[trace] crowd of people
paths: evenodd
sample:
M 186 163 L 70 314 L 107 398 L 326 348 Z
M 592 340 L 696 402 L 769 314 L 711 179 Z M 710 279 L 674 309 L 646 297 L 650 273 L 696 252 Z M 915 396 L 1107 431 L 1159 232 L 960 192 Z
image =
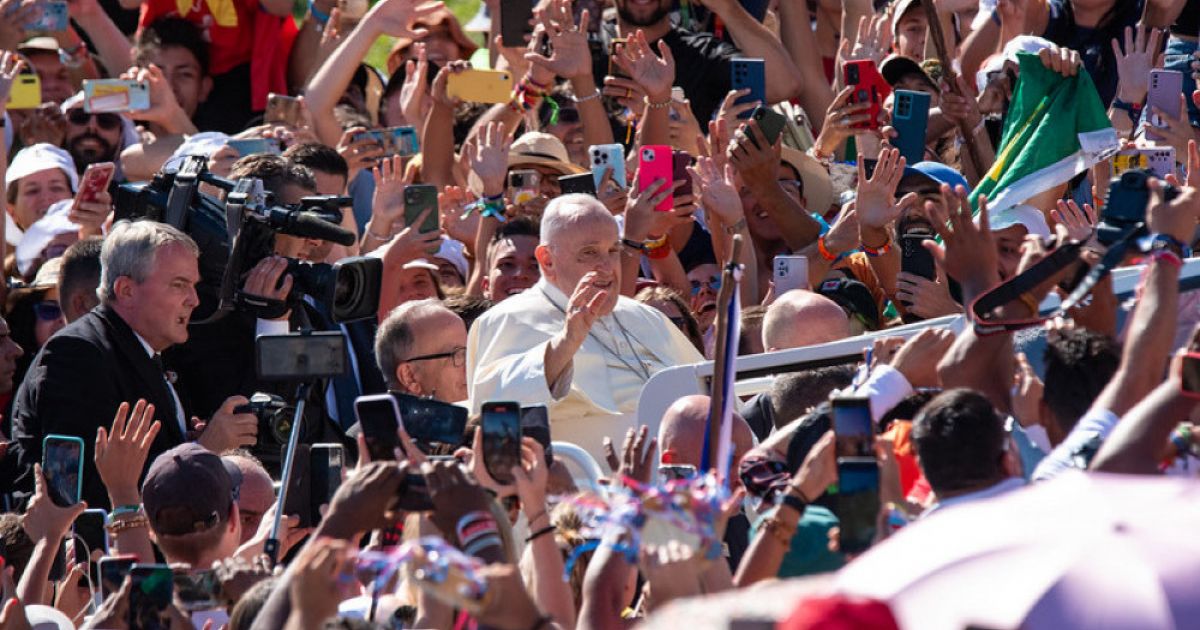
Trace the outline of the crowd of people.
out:
M 1188 263 L 1200 234 L 1200 0 L 490 0 L 452 8 L 431 0 L 66 0 L 0 0 L 0 166 L 6 191 L 0 336 L 1 630 L 28 628 L 620 628 L 628 625 L 811 628 L 1184 628 L 1200 622 L 1192 483 L 1200 463 L 1200 308 Z M 671 404 L 660 419 L 638 411 L 652 377 L 669 368 L 764 354 L 789 358 L 748 376 L 770 377 L 751 395 L 709 378 L 706 391 L 653 391 Z M 514 405 L 546 412 L 550 433 L 493 439 L 487 428 Z M 349 269 L 364 270 L 353 317 L 327 284 Z M 382 398 L 397 410 L 393 444 L 362 418 Z M 239 212 L 276 230 L 243 269 L 225 270 L 260 240 Z M 336 340 L 331 369 L 295 349 Z M 199 171 L 195 194 L 147 201 Z M 305 380 L 264 373 L 288 363 L 322 372 Z M 401 415 L 398 401 L 439 412 Z M 328 453 L 326 476 L 307 457 Z

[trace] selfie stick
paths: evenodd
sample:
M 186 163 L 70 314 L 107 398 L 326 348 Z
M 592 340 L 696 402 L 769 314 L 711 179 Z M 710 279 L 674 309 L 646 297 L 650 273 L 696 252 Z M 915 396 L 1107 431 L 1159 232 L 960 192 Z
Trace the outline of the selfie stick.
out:
M 282 470 L 281 489 L 276 501 L 276 510 L 270 536 L 265 543 L 264 550 L 270 560 L 272 568 L 278 563 L 280 546 L 279 534 L 284 513 L 284 503 L 290 484 L 293 469 L 294 455 L 299 443 L 300 429 L 307 398 L 311 384 L 306 382 L 298 387 L 297 394 L 298 398 Z

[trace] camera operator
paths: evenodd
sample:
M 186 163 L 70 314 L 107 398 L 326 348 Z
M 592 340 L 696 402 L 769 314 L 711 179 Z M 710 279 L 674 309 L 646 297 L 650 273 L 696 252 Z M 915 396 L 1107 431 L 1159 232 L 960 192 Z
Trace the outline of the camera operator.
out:
M 188 417 L 169 373 L 164 373 L 159 353 L 189 339 L 188 322 L 199 301 L 195 288 L 199 278 L 197 245 L 190 237 L 169 226 L 149 221 L 119 222 L 108 235 L 101 252 L 100 305 L 53 336 L 38 354 L 18 391 L 13 413 L 17 457 L 21 473 L 17 489 L 32 491 L 33 464 L 41 460 L 42 438 L 50 433 L 78 436 L 92 445 L 98 428 L 111 424 L 111 417 L 122 401 L 144 399 L 156 405 L 163 428 L 152 445 L 150 459 L 187 440 Z M 250 414 L 232 414 L 233 408 L 248 401 L 236 395 L 220 403 L 197 441 L 215 452 L 255 442 L 256 419 Z M 83 499 L 94 507 L 108 506 L 107 494 L 89 454 L 84 456 Z

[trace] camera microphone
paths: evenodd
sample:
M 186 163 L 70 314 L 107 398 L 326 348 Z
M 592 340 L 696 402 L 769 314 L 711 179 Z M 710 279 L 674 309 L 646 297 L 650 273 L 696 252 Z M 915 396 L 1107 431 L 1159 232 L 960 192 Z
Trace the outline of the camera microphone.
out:
M 282 221 L 274 221 L 283 233 L 295 236 L 319 239 L 346 246 L 353 245 L 357 239 L 355 234 L 323 219 L 318 215 L 307 212 L 290 211 L 274 213 L 273 219 L 282 219 Z

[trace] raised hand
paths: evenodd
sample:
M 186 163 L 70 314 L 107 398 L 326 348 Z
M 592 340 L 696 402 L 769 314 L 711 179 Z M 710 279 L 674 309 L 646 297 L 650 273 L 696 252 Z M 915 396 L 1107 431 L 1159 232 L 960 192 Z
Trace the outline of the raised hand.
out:
M 139 481 L 150 449 L 162 426 L 154 418 L 155 406 L 139 399 L 131 409 L 129 403 L 123 401 L 117 410 L 111 429 L 99 428 L 96 435 L 94 460 L 97 470 L 114 506 L 136 504 L 140 502 Z
M 1058 199 L 1056 208 L 1051 211 L 1052 216 L 1056 222 L 1056 229 L 1069 241 L 1087 241 L 1094 232 L 1094 226 L 1097 221 L 1095 211 L 1090 204 L 1084 204 L 1082 210 L 1074 200 L 1065 201 Z
M 336 149 L 341 157 L 346 160 L 349 170 L 347 181 L 353 181 L 361 169 L 370 169 L 377 164 L 384 155 L 383 148 L 377 139 L 367 133 L 368 130 L 364 127 L 359 126 L 350 128 L 343 132 Z
M 429 97 L 430 88 L 427 82 L 428 66 L 426 47 L 425 43 L 417 43 L 413 45 L 417 56 L 416 60 L 407 60 L 405 67 L 405 79 L 400 91 L 399 100 L 402 114 L 409 125 L 421 127 L 431 104 Z
M 471 213 L 464 218 L 467 206 L 475 200 L 466 188 L 456 186 L 449 186 L 439 193 L 439 208 L 440 224 L 448 236 L 463 243 L 469 248 L 473 247 L 475 237 L 477 233 L 480 218 L 480 214 L 476 212 Z
M 752 90 L 746 89 L 729 91 L 723 99 L 715 119 L 723 122 L 730 128 L 735 128 L 742 123 L 741 115 L 752 111 L 763 103 L 757 100 L 741 103 L 737 103 L 738 99 L 749 95 Z M 721 147 L 721 153 L 724 152 L 725 147 Z M 712 125 L 714 121 L 710 121 L 710 131 Z
M 973 290 L 972 297 L 994 286 L 999 281 L 997 254 L 989 222 L 986 196 L 980 196 L 978 200 L 979 209 L 978 224 L 973 220 L 971 205 L 968 200 L 966 188 L 960 186 L 953 190 L 944 183 L 941 187 L 941 203 L 926 201 L 925 209 L 932 220 L 933 227 L 945 245 L 939 247 L 932 241 L 926 241 L 924 245 L 947 275 Z
M 892 19 L 886 14 L 878 14 L 873 17 L 861 16 L 857 29 L 857 36 L 848 55 L 843 56 L 843 60 L 873 60 L 878 66 L 892 48 Z M 842 44 L 845 50 L 846 44 Z
M 1014 416 L 1023 427 L 1040 424 L 1040 403 L 1044 390 L 1044 385 L 1029 363 L 1025 353 L 1019 352 L 1016 357 L 1013 381 L 1012 412 Z
M 26 67 L 26 62 L 15 53 L 5 50 L 0 55 L 0 112 L 3 112 L 8 100 L 11 90 L 12 85 L 16 77 Z
M 412 178 L 404 174 L 404 159 L 398 156 L 380 160 L 372 170 L 375 185 L 373 198 L 371 228 L 380 237 L 390 237 L 398 224 L 402 226 L 405 210 L 404 191 L 412 182 Z
M 1114 38 L 1111 42 L 1119 79 L 1117 98 L 1129 103 L 1142 103 L 1148 91 L 1150 71 L 1160 66 L 1161 59 L 1160 46 L 1162 31 L 1158 29 L 1126 26 L 1124 33 L 1124 44 L 1123 51 L 1119 39 Z
M 483 190 L 484 196 L 496 196 L 504 193 L 508 165 L 509 153 L 512 141 L 501 122 L 492 122 L 487 124 L 480 130 L 476 146 L 468 154 L 471 168 L 484 184 Z
M 537 52 L 527 52 L 524 56 L 525 60 L 563 79 L 569 80 L 592 74 L 591 55 L 587 38 L 590 15 L 587 10 L 583 11 L 578 25 L 575 24 L 571 0 L 552 0 L 547 8 L 539 12 L 539 20 L 550 43 L 552 55 L 547 57 Z
M 651 103 L 663 103 L 669 99 L 675 76 L 675 61 L 665 41 L 659 40 L 657 46 L 660 57 L 655 55 L 648 43 L 645 33 L 639 30 L 629 37 L 626 43 L 614 58 L 618 66 L 622 69 L 640 85 Z
M 1190 242 L 1200 214 L 1200 196 L 1195 188 L 1188 186 L 1182 188 L 1179 195 L 1170 201 L 1166 201 L 1162 193 L 1163 183 L 1159 180 L 1150 179 L 1149 186 L 1153 195 L 1147 213 L 1148 225 L 1152 233 L 1166 234 L 1183 243 Z
M 722 172 L 712 158 L 701 157 L 697 159 L 695 166 L 688 167 L 688 172 L 693 178 L 700 193 L 700 201 L 706 212 L 718 217 L 723 225 L 731 227 L 746 216 L 737 188 L 736 173 L 733 167 L 727 164 Z
M 856 203 L 860 228 L 882 229 L 895 220 L 903 206 L 895 201 L 895 192 L 903 176 L 907 162 L 898 149 L 884 149 L 880 154 L 875 169 L 870 178 L 866 177 L 864 156 L 860 154 L 858 158 L 858 181 Z M 911 192 L 908 196 L 915 199 L 915 194 Z
M 819 153 L 826 155 L 832 154 L 847 139 L 860 131 L 853 125 L 869 122 L 871 118 L 869 111 L 871 103 L 849 103 L 854 90 L 853 86 L 848 86 L 838 93 L 827 108 L 823 124 L 814 146 Z
M 412 24 L 420 18 L 431 15 L 445 7 L 442 2 L 428 2 L 424 0 L 384 0 L 375 5 L 363 19 L 361 23 L 369 23 L 380 29 L 384 34 L 394 37 L 403 37 L 419 41 L 429 32 L 425 29 L 413 29 Z
M 627 199 L 625 214 L 625 237 L 631 240 L 644 241 L 647 237 L 665 235 L 672 228 L 685 220 L 675 208 L 668 212 L 659 212 L 653 209 L 660 203 L 672 195 L 676 186 L 661 179 L 656 181 L 640 192 L 635 192 Z
M 767 143 L 765 136 L 759 128 L 757 121 L 750 121 L 734 134 L 734 140 L 727 152 L 728 159 L 740 175 L 744 183 L 753 191 L 762 191 L 778 185 L 778 174 L 780 170 L 782 139 L 778 140 L 774 146 Z
M 372 462 L 351 472 L 337 490 L 320 528 L 322 532 L 341 537 L 349 537 L 359 533 L 390 526 L 396 520 L 392 508 L 408 470 L 406 462 L 397 466 L 395 462 Z
M 87 507 L 86 502 L 80 502 L 68 507 L 60 507 L 51 500 L 45 478 L 40 464 L 34 463 L 35 492 L 28 505 L 25 513 L 21 518 L 21 525 L 25 532 L 33 542 L 47 541 L 55 545 L 61 540 L 74 521 Z
M 622 447 L 622 456 L 618 459 L 611 439 L 606 436 L 603 441 L 606 462 L 618 483 L 622 477 L 627 476 L 640 483 L 645 484 L 649 482 L 657 462 L 657 437 L 649 437 L 649 426 L 642 425 L 636 429 L 631 427 L 627 430 Z

